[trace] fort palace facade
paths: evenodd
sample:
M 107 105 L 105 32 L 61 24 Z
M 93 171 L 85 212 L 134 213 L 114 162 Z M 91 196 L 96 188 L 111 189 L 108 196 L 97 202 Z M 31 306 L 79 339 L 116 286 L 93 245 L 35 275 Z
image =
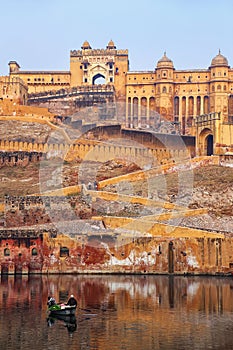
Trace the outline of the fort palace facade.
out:
M 124 104 L 124 127 L 156 130 L 155 126 L 163 120 L 178 126 L 179 134 L 184 135 L 191 135 L 196 137 L 197 149 L 198 154 L 222 154 L 233 152 L 233 69 L 229 66 L 227 58 L 222 55 L 220 51 L 210 62 L 210 66 L 204 69 L 176 70 L 173 62 L 165 53 L 157 62 L 155 69 L 151 71 L 129 71 L 128 49 L 117 49 L 112 39 L 104 49 L 93 49 L 88 41 L 84 42 L 80 50 L 70 50 L 70 71 L 31 71 L 21 70 L 19 64 L 15 61 L 9 61 L 9 76 L 0 78 L 0 98 L 18 99 L 21 104 L 34 103 L 38 106 L 49 107 L 48 101 L 60 100 L 68 94 L 77 107 L 94 104 L 98 101 Z M 18 89 L 12 88 L 13 83 Z M 97 84 L 101 78 L 101 84 Z

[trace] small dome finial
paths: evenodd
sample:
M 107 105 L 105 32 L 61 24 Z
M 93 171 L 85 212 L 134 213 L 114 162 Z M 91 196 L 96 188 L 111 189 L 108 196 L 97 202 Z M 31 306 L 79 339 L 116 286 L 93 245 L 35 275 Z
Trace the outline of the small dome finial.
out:
M 221 54 L 221 50 L 219 48 L 219 56 Z
M 85 40 L 81 48 L 85 50 L 87 49 L 91 49 L 91 47 L 88 41 L 86 40 Z
M 111 39 L 108 44 L 106 48 L 109 49 L 116 49 L 116 47 L 112 39 Z

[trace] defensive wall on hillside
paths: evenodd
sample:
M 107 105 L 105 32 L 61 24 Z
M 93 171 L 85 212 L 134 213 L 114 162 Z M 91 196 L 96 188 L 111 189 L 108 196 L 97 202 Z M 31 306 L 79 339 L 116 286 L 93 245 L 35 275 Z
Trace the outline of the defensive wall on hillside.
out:
M 25 166 L 29 164 L 31 162 L 37 162 L 43 159 L 44 155 L 42 152 L 36 152 L 18 151 L 14 151 L 6 152 L 0 151 L 0 167 L 5 166 Z
M 194 138 L 187 137 L 184 141 L 178 135 L 165 135 L 161 134 L 153 135 L 149 133 L 137 132 L 133 132 L 130 130 L 120 130 L 116 128 L 106 128 L 100 127 L 91 131 L 92 134 L 99 134 L 99 138 L 104 137 L 106 140 L 98 141 L 81 139 L 74 142 L 67 140 L 63 143 L 38 143 L 4 140 L 0 140 L 0 151 L 5 152 L 34 152 L 46 154 L 49 157 L 59 157 L 68 160 L 72 160 L 78 158 L 88 160 L 99 161 L 103 162 L 115 158 L 127 158 L 133 161 L 140 160 L 144 163 L 156 162 L 161 163 L 171 159 L 175 161 L 179 159 L 185 159 L 194 155 L 195 151 Z M 111 140 L 106 139 L 111 134 Z M 123 139 L 127 140 L 126 144 Z M 112 135 L 111 130 L 113 131 Z

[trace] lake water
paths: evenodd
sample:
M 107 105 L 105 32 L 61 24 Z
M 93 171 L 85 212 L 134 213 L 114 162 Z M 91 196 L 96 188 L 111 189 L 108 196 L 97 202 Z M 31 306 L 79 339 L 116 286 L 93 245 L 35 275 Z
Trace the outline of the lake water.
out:
M 183 350 L 217 349 L 222 350 L 233 349 L 233 278 L 199 277 L 140 276 L 122 275 L 67 275 L 39 276 L 1 276 L 0 293 L 0 350 L 45 350 L 112 349 L 132 350 L 175 349 Z M 48 295 L 53 295 L 57 301 L 65 301 L 72 292 L 78 300 L 79 308 L 75 318 L 63 320 L 47 318 L 46 305 Z

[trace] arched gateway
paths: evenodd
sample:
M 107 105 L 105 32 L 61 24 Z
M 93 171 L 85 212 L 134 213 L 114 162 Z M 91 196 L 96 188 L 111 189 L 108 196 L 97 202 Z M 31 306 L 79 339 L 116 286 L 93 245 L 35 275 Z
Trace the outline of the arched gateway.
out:
M 197 142 L 198 142 L 199 151 L 199 155 L 205 155 L 210 156 L 214 154 L 214 139 L 212 130 L 208 128 L 204 128 L 199 135 Z

